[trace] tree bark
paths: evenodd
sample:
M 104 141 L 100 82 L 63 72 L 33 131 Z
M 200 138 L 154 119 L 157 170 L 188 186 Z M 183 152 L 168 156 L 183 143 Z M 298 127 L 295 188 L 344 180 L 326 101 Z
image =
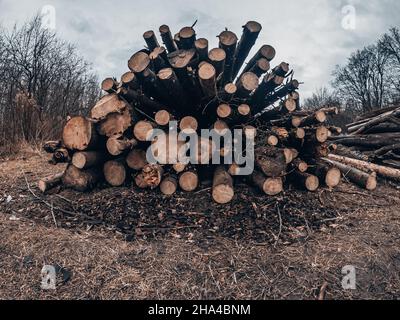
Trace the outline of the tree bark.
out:
M 178 50 L 176 45 L 172 37 L 172 35 L 169 26 L 165 25 L 161 25 L 163 26 L 160 26 L 159 31 L 161 35 L 162 40 L 169 53 L 170 53 L 174 52 Z
M 247 57 L 255 43 L 261 31 L 262 27 L 258 22 L 252 21 L 248 21 L 243 28 L 243 32 L 240 40 L 237 46 L 234 57 L 234 61 L 232 75 L 232 79 L 236 77 L 240 70 Z
M 85 170 L 81 170 L 77 168 L 73 165 L 69 165 L 66 170 L 62 178 L 63 185 L 67 188 L 70 188 L 80 192 L 88 191 L 94 188 L 98 182 L 102 179 L 102 175 L 101 170 L 95 167 Z
M 232 81 L 232 75 L 234 59 L 235 52 L 238 40 L 238 39 L 235 33 L 226 30 L 221 33 L 218 37 L 219 37 L 219 48 L 223 49 L 225 51 L 226 55 L 224 70 L 222 81 L 223 85 Z

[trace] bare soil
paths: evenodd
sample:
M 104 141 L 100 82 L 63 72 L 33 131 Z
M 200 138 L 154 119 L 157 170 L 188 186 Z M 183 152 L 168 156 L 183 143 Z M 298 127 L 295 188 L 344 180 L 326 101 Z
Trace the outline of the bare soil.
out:
M 381 182 L 377 191 L 371 193 L 344 182 L 336 190 L 321 189 L 314 194 L 291 189 L 278 197 L 267 197 L 238 181 L 234 201 L 227 205 L 216 205 L 212 201 L 208 184 L 193 193 L 179 193 L 170 198 L 155 191 L 142 191 L 129 184 L 123 187 L 111 189 L 104 185 L 89 193 L 80 193 L 59 188 L 46 195 L 41 194 L 35 185 L 40 178 L 63 170 L 62 166 L 55 167 L 47 163 L 47 154 L 26 153 L 12 159 L 0 159 L 0 299 L 319 299 L 400 299 L 400 191 L 386 182 Z M 56 290 L 41 290 L 41 268 L 46 264 L 59 266 L 60 275 Z M 342 268 L 347 265 L 355 265 L 357 290 L 342 289 Z

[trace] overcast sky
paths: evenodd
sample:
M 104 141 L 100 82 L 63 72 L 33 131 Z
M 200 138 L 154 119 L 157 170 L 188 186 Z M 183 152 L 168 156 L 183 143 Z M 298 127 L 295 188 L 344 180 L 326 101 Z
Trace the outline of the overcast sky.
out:
M 209 38 L 212 47 L 217 46 L 216 35 L 226 28 L 235 32 L 240 37 L 243 24 L 250 20 L 261 22 L 263 29 L 253 52 L 263 44 L 272 44 L 278 52 L 272 64 L 277 64 L 282 61 L 288 62 L 295 71 L 295 77 L 305 83 L 300 89 L 303 96 L 308 96 L 318 87 L 329 84 L 334 65 L 344 63 L 351 52 L 373 42 L 391 26 L 400 26 L 400 0 L 394 0 L 247 0 L 121 0 L 117 1 L 103 0 L 46 0 L 0 0 L 0 23 L 4 26 L 9 27 L 31 17 L 46 5 L 52 5 L 56 11 L 56 30 L 59 36 L 68 41 L 74 43 L 82 55 L 91 62 L 100 79 L 109 76 L 118 77 L 127 70 L 127 61 L 132 54 L 144 46 L 142 35 L 145 30 L 154 29 L 157 33 L 159 25 L 168 24 L 175 34 L 181 27 L 191 25 L 197 20 L 196 31 L 199 37 Z M 342 20 L 345 16 L 341 9 L 350 4 L 356 9 L 356 23 L 354 31 L 342 28 Z

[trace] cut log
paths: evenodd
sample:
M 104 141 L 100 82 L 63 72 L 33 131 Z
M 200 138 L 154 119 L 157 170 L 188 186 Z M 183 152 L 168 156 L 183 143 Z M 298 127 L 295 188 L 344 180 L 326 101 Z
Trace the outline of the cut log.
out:
M 232 178 L 222 165 L 215 169 L 212 190 L 212 196 L 215 202 L 221 204 L 225 204 L 231 202 L 234 196 L 233 182 Z
M 283 183 L 282 178 L 271 178 L 265 177 L 262 173 L 255 171 L 252 175 L 252 180 L 255 185 L 262 191 L 266 194 L 270 196 L 275 196 L 279 194 L 283 191 Z
M 224 71 L 224 67 L 226 58 L 226 54 L 224 50 L 220 48 L 213 48 L 215 49 L 211 49 L 208 55 L 208 58 L 210 62 L 214 67 L 216 71 L 216 77 L 218 78 Z
M 194 44 L 196 40 L 196 34 L 194 29 L 192 28 L 194 27 L 185 27 L 181 29 L 179 33 L 179 40 L 180 48 L 181 48 L 186 50 L 194 48 Z
M 301 187 L 302 188 L 304 188 L 309 191 L 312 192 L 316 191 L 319 187 L 319 181 L 318 177 L 315 176 L 308 173 L 301 172 L 297 171 L 294 171 L 293 174 L 294 179 L 294 183 Z
M 219 40 L 219 48 L 223 49 L 225 51 L 226 55 L 222 84 L 224 84 L 228 83 L 232 81 L 232 74 L 234 61 L 234 57 L 238 39 L 235 33 L 225 30 L 227 31 L 224 31 L 218 36 Z
M 104 162 L 105 158 L 104 154 L 102 152 L 92 151 L 88 151 L 84 152 L 75 152 L 72 158 L 72 164 L 79 169 L 87 169 L 101 164 Z
M 145 41 L 150 52 L 154 50 L 155 48 L 160 46 L 156 37 L 154 31 L 150 30 L 148 31 L 146 31 L 143 35 L 143 37 Z
M 325 162 L 319 161 L 314 166 L 310 167 L 310 171 L 319 178 L 320 181 L 323 181 L 326 186 L 330 188 L 333 188 L 339 185 L 341 178 L 341 173 L 340 169 L 336 167 L 331 164 Z
M 44 193 L 60 185 L 62 181 L 62 176 L 63 178 L 64 173 L 60 173 L 45 178 L 40 180 L 38 183 L 38 187 L 41 192 Z
M 270 64 L 268 60 L 263 58 L 262 58 L 258 60 L 249 71 L 257 75 L 257 77 L 260 77 L 267 72 L 270 68 Z
M 114 93 L 105 96 L 99 100 L 99 102 L 92 108 L 90 116 L 93 119 L 98 120 L 102 120 L 106 118 L 109 114 L 114 113 L 120 113 L 125 109 L 128 107 L 126 101 L 120 99 L 116 93 Z
M 103 80 L 101 86 L 102 90 L 106 92 L 111 94 L 117 90 L 119 84 L 118 83 L 115 78 L 107 78 Z
M 71 160 L 71 158 L 69 150 L 61 147 L 61 148 L 56 149 L 53 155 L 52 162 L 53 160 L 54 164 L 63 163 L 69 163 Z
M 105 120 L 101 121 L 98 127 L 98 131 L 100 135 L 105 136 L 109 138 L 115 136 L 122 136 L 125 131 L 131 127 L 132 123 L 132 116 L 130 108 L 126 108 L 120 113 L 115 113 L 109 114 Z
M 151 69 L 156 73 L 158 73 L 161 69 L 165 68 L 169 65 L 167 53 L 165 48 L 163 47 L 156 47 L 150 54 L 149 56 L 151 64 Z
M 187 116 L 183 118 L 182 118 L 179 124 L 179 127 L 181 131 L 197 131 L 198 129 L 198 124 L 197 119 L 191 116 Z
M 200 38 L 195 41 L 195 45 L 194 43 L 199 59 L 199 62 L 204 61 L 206 61 L 208 58 L 208 40 L 204 38 Z
M 203 93 L 205 97 L 212 97 L 216 95 L 216 72 L 215 67 L 208 63 L 203 63 L 199 68 L 198 73 L 200 85 L 201 85 Z
M 153 100 L 149 98 L 145 95 L 144 94 L 134 90 L 125 88 L 119 88 L 117 92 L 118 95 L 130 103 L 139 103 L 140 107 L 144 109 L 142 112 L 146 111 L 148 112 L 153 111 L 151 112 L 156 112 L 160 110 L 166 109 L 165 105 Z
M 371 191 L 376 189 L 377 185 L 376 172 L 370 173 L 366 173 L 366 172 L 340 162 L 334 161 L 330 159 L 323 158 L 323 160 L 332 165 L 336 167 L 342 172 L 343 176 L 347 178 L 352 182 L 360 186 L 361 187 Z
M 237 88 L 237 91 L 236 96 L 241 99 L 248 98 L 252 92 L 256 90 L 258 86 L 258 76 L 251 72 L 246 72 L 241 76 L 236 84 Z
M 77 168 L 73 165 L 69 165 L 66 170 L 62 178 L 62 182 L 64 187 L 73 189 L 77 191 L 82 192 L 88 191 L 94 188 L 97 183 L 102 179 L 102 172 L 97 168 L 92 168 L 85 170 L 81 170 Z
M 217 110 L 217 114 L 220 119 L 226 119 L 232 116 L 233 111 L 231 107 L 227 104 L 222 104 L 218 106 Z
M 289 64 L 285 62 L 281 62 L 279 65 L 273 68 L 272 73 L 276 75 L 276 76 L 285 77 L 289 71 Z
M 162 40 L 169 53 L 171 53 L 178 50 L 176 45 L 172 37 L 172 35 L 169 26 L 165 25 L 161 25 L 163 26 L 160 26 L 159 31 L 161 35 Z
M 128 71 L 121 76 L 121 86 L 134 90 L 138 90 L 140 87 L 140 85 L 134 73 L 130 71 Z
M 325 122 L 327 119 L 325 112 L 321 111 L 317 111 L 309 116 L 305 117 L 301 120 L 300 126 L 303 127 L 311 126 L 313 125 L 317 125 Z
M 280 177 L 285 173 L 286 169 L 286 161 L 284 153 L 282 149 L 277 148 L 269 146 L 264 147 L 260 147 L 255 150 L 255 163 L 258 168 L 268 177 Z
M 126 159 L 126 162 L 129 168 L 133 169 L 138 171 L 141 170 L 148 164 L 146 156 L 146 151 L 138 149 L 133 149 L 128 155 Z
M 123 153 L 127 150 L 129 150 L 138 145 L 138 141 L 135 139 L 129 139 L 122 137 L 112 137 L 107 140 L 106 147 L 110 155 L 117 156 L 121 155 Z
M 169 122 L 173 120 L 173 117 L 168 111 L 164 110 L 159 110 L 155 115 L 155 121 L 157 125 L 164 127 L 164 126 L 168 126 Z
M 243 32 L 240 40 L 238 44 L 235 52 L 233 69 L 232 74 L 232 78 L 235 78 L 239 72 L 242 66 L 255 43 L 262 28 L 262 26 L 258 22 L 252 21 L 248 21 L 243 28 Z
M 69 120 L 64 127 L 62 136 L 63 144 L 65 147 L 71 150 L 77 150 L 81 151 L 89 149 L 95 147 L 98 140 L 98 136 L 96 131 L 94 127 L 94 123 L 88 119 L 82 116 L 77 116 L 79 117 L 74 117 Z
M 191 192 L 195 190 L 198 186 L 199 182 L 199 178 L 197 172 L 187 168 L 188 171 L 182 173 L 179 177 L 179 185 L 182 190 L 187 192 Z
M 247 64 L 242 73 L 250 71 L 257 63 L 261 59 L 265 59 L 268 63 L 268 70 L 269 68 L 269 62 L 273 60 L 276 54 L 275 50 L 272 46 L 268 45 L 263 45 L 251 59 Z
M 126 171 L 126 165 L 124 159 L 117 159 L 119 160 L 115 160 L 107 161 L 104 165 L 103 170 L 105 179 L 110 185 L 115 187 L 123 185 L 125 181 L 127 176 Z
M 297 158 L 293 160 L 292 163 L 293 168 L 298 171 L 303 173 L 307 171 L 309 167 L 308 164 L 304 161 L 298 158 Z
M 383 177 L 395 180 L 400 182 L 400 170 L 378 165 L 371 163 L 355 159 L 339 156 L 333 154 L 329 154 L 328 158 L 331 160 L 346 164 L 354 167 L 358 169 L 371 172 L 375 172 L 379 175 Z
M 60 140 L 56 140 L 58 141 L 48 141 L 43 144 L 43 150 L 48 153 L 53 153 L 59 148 L 62 146 L 62 141 Z
M 187 166 L 186 164 L 180 163 L 176 163 L 175 165 L 174 163 L 172 167 L 175 172 L 179 174 L 180 173 L 184 172 Z
M 172 195 L 177 191 L 178 183 L 176 176 L 172 175 L 168 175 L 168 176 L 164 178 L 160 185 L 160 191 L 165 195 Z
M 147 139 L 149 139 L 153 131 L 153 130 L 156 126 L 155 124 L 149 121 L 145 121 L 143 120 L 136 123 L 133 130 L 134 135 L 137 140 L 142 142 L 146 141 L 150 141 Z
M 293 162 L 293 160 L 297 158 L 299 154 L 299 153 L 296 149 L 290 148 L 284 148 L 284 151 L 283 149 L 286 164 L 289 164 Z
M 146 189 L 148 188 L 153 189 L 157 188 L 161 183 L 164 171 L 162 167 L 162 166 L 155 164 L 148 164 L 143 168 L 141 173 L 136 176 L 135 179 L 136 184 L 139 188 Z
M 160 70 L 157 76 L 160 81 L 169 93 L 171 105 L 176 105 L 179 113 L 184 113 L 187 108 L 188 104 L 188 100 L 187 96 L 180 83 L 177 76 L 172 68 L 165 68 Z

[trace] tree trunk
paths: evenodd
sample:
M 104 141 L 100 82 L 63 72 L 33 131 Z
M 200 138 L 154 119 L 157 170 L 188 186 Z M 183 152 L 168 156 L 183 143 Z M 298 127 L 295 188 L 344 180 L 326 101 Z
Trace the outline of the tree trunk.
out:
M 265 177 L 262 173 L 255 171 L 252 175 L 252 180 L 255 185 L 262 191 L 266 194 L 270 196 L 275 196 L 279 194 L 283 191 L 283 183 L 282 178 L 271 178 Z
M 101 121 L 98 127 L 98 131 L 100 135 L 105 136 L 109 138 L 115 136 L 122 136 L 125 131 L 131 127 L 132 123 L 132 116 L 130 108 L 126 107 L 121 113 L 115 113 L 109 114 L 105 120 Z
M 229 173 L 225 170 L 223 166 L 220 166 L 215 169 L 213 183 L 212 192 L 212 196 L 215 202 L 220 204 L 224 204 L 228 203 L 233 199 L 234 195 L 233 180 Z
M 300 171 L 294 171 L 293 174 L 294 179 L 293 182 L 302 188 L 304 188 L 309 191 L 312 192 L 316 191 L 319 187 L 319 181 L 318 177 L 315 176 L 308 173 L 298 172 Z
M 93 189 L 98 182 L 102 179 L 102 175 L 101 171 L 97 168 L 92 168 L 85 170 L 81 170 L 77 168 L 73 165 L 69 165 L 64 174 L 62 178 L 63 185 L 67 188 L 70 188 L 80 192 L 84 192 Z
M 379 175 L 383 177 L 392 179 L 398 181 L 400 181 L 400 170 L 387 167 L 378 165 L 363 161 L 355 159 L 339 156 L 332 154 L 331 154 L 327 157 L 331 160 L 343 163 L 349 165 L 353 166 L 358 169 L 363 170 L 374 171 Z
M 63 129 L 63 144 L 67 148 L 71 150 L 77 150 L 81 151 L 85 150 L 90 149 L 96 146 L 98 139 L 97 133 L 94 127 L 94 123 L 86 118 L 81 116 L 79 116 L 70 119 L 66 124 Z
M 332 165 L 338 168 L 346 178 L 348 178 L 351 182 L 355 183 L 361 187 L 371 191 L 376 189 L 377 185 L 376 173 L 367 173 L 351 166 L 329 159 L 323 158 L 323 160 Z
M 107 161 L 104 165 L 103 170 L 105 179 L 110 185 L 115 187 L 122 186 L 124 183 L 127 177 L 126 166 L 125 160 L 123 159 L 119 159 L 115 160 Z
M 224 67 L 226 58 L 226 54 L 224 50 L 220 48 L 215 48 L 211 50 L 210 51 L 208 55 L 208 59 L 210 62 L 214 67 L 216 71 L 216 78 L 218 79 L 220 75 L 224 72 Z
M 150 52 L 154 50 L 155 48 L 160 46 L 156 37 L 154 31 L 150 30 L 148 31 L 146 31 L 143 35 L 143 37 L 145 41 Z
M 262 28 L 258 22 L 252 21 L 248 21 L 243 28 L 243 33 L 239 42 L 236 49 L 234 57 L 234 62 L 232 74 L 232 79 L 236 77 L 240 70 L 247 57 L 255 43 Z
M 180 174 L 179 177 L 179 185 L 182 190 L 187 192 L 191 192 L 195 190 L 198 186 L 199 182 L 199 178 L 197 172 L 196 172 L 190 168 L 186 168 L 186 171 Z
M 339 185 L 341 178 L 341 170 L 336 167 L 330 164 L 320 161 L 314 164 L 314 166 L 310 167 L 310 171 L 320 179 L 320 181 L 323 181 L 327 187 L 332 188 L 333 188 Z
M 112 137 L 107 140 L 106 147 L 109 153 L 113 156 L 118 156 L 125 152 L 127 150 L 129 150 L 138 145 L 138 141 L 135 139 L 128 139 L 124 137 Z
M 232 74 L 234 61 L 234 57 L 237 44 L 238 40 L 236 34 L 230 31 L 223 31 L 219 36 L 219 48 L 223 49 L 225 51 L 226 55 L 224 71 L 222 82 L 223 85 L 232 81 Z
M 76 168 L 81 169 L 88 169 L 88 168 L 100 165 L 105 162 L 105 157 L 103 152 L 91 151 L 88 151 L 84 152 L 75 152 L 72 158 L 72 163 Z
M 214 67 L 210 64 L 208 63 L 203 63 L 200 67 L 198 71 L 199 81 L 203 91 L 204 96 L 207 97 L 212 97 L 216 95 L 216 71 Z
M 273 60 L 276 54 L 275 50 L 272 46 L 268 45 L 263 45 L 251 59 L 244 68 L 243 73 L 250 71 L 257 63 L 260 59 L 264 59 L 268 62 L 268 66 L 269 66 L 269 62 Z
M 155 164 L 148 164 L 143 168 L 141 173 L 140 173 L 135 177 L 135 181 L 138 187 L 144 189 L 150 188 L 151 189 L 155 189 L 161 184 L 162 178 L 164 171 L 162 167 L 162 166 Z
M 117 89 L 119 84 L 118 83 L 115 78 L 107 78 L 103 80 L 101 86 L 102 90 L 110 94 L 115 92 Z
M 172 37 L 169 26 L 165 25 L 161 25 L 163 26 L 160 26 L 159 31 L 161 35 L 162 40 L 169 53 L 170 53 L 174 52 L 178 50 L 176 45 Z
M 250 72 L 245 72 L 239 79 L 236 84 L 237 88 L 236 98 L 237 97 L 243 99 L 248 98 L 253 91 L 257 89 L 258 85 L 258 78 L 255 74 Z
M 177 190 L 178 184 L 177 177 L 174 175 L 168 175 L 168 176 L 164 178 L 160 185 L 160 191 L 165 195 L 173 195 Z
M 92 108 L 90 117 L 93 119 L 98 120 L 102 120 L 106 118 L 109 114 L 114 113 L 120 113 L 128 107 L 127 103 L 124 100 L 120 99 L 116 93 L 114 93 L 105 96 L 99 100 L 99 102 Z
M 149 121 L 147 121 L 141 120 L 135 124 L 133 131 L 134 135 L 137 140 L 142 142 L 149 141 L 148 139 L 152 133 L 153 129 L 157 127 L 156 126 L 155 124 Z
M 64 173 L 59 173 L 46 178 L 42 179 L 38 182 L 38 187 L 40 191 L 44 193 L 56 187 L 61 184 Z
M 146 156 L 146 151 L 138 149 L 133 149 L 128 155 L 126 159 L 126 162 L 129 168 L 133 169 L 138 171 L 141 170 L 148 164 Z
M 283 175 L 286 170 L 286 161 L 285 156 L 283 150 L 273 147 L 260 147 L 255 150 L 255 164 L 266 176 L 271 177 L 279 177 Z

